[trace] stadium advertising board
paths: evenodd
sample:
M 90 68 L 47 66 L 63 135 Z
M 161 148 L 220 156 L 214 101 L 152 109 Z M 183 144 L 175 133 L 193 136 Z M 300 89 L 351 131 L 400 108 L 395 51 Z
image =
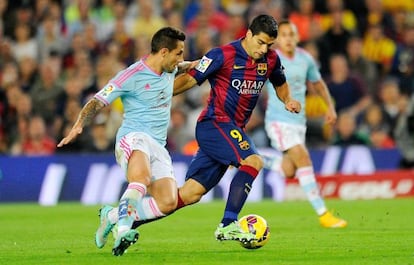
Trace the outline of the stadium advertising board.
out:
M 116 164 L 112 154 L 59 155 L 39 157 L 0 157 L 0 202 L 38 202 L 43 205 L 54 205 L 61 201 L 79 201 L 86 205 L 92 205 L 106 203 L 113 203 L 117 201 L 126 184 L 124 173 Z M 359 199 L 392 198 L 410 196 L 414 196 L 414 171 L 398 171 L 397 167 L 400 156 L 397 150 L 374 150 L 357 146 L 346 149 L 332 147 L 325 150 L 311 151 L 311 156 L 315 164 L 315 169 L 318 174 L 318 182 L 325 197 L 350 200 Z M 262 170 L 255 181 L 248 201 L 259 201 L 265 198 L 270 198 L 276 201 L 289 200 L 300 200 L 306 198 L 295 180 L 286 180 L 274 172 Z M 217 187 L 203 197 L 202 201 L 207 202 L 212 200 L 225 198 L 228 191 L 229 184 L 236 171 L 230 168 Z M 173 155 L 175 173 L 179 186 L 184 183 L 185 176 L 191 157 L 180 155 Z M 268 154 L 279 155 L 268 150 L 262 150 Z

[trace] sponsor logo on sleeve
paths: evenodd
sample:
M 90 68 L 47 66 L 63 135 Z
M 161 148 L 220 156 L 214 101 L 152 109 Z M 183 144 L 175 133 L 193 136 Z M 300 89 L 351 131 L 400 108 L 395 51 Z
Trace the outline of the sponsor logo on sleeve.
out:
M 195 69 L 199 71 L 200 72 L 204 73 L 207 69 L 211 63 L 212 61 L 213 60 L 205 56 L 204 55 L 198 64 Z

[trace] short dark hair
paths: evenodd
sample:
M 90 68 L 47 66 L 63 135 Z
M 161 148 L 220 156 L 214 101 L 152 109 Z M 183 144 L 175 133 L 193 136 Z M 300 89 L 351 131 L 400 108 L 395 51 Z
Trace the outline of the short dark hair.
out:
M 184 41 L 186 38 L 185 34 L 181 31 L 172 27 L 164 27 L 157 31 L 154 35 L 151 41 L 151 53 L 156 53 L 162 49 L 163 48 L 167 48 L 170 50 L 174 50 L 177 46 L 177 41 Z
M 278 25 L 276 21 L 272 16 L 263 14 L 264 15 L 258 15 L 258 16 L 254 18 L 249 27 L 249 29 L 252 33 L 253 35 L 257 35 L 261 33 L 261 32 L 265 33 L 271 37 L 276 38 L 278 34 Z

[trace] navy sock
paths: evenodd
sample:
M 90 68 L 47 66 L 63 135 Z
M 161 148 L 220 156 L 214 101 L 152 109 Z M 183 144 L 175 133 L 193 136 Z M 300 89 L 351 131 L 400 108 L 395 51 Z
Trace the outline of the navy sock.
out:
M 221 222 L 225 227 L 229 224 L 238 219 L 238 215 L 240 212 L 244 204 L 251 189 L 252 184 L 254 180 L 258 173 L 256 169 L 250 166 L 242 165 L 237 173 L 234 177 L 231 183 L 228 197 L 225 209 L 224 216 Z

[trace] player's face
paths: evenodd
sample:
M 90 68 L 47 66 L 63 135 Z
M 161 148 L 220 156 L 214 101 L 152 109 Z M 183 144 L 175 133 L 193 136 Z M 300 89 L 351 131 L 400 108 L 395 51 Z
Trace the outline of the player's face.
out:
M 245 46 L 246 51 L 250 57 L 251 57 L 255 60 L 262 58 L 268 51 L 269 49 L 273 44 L 275 40 L 275 38 L 271 37 L 267 34 L 262 32 L 256 35 L 252 35 L 252 32 L 249 30 L 246 35 L 245 42 Z
M 291 24 L 283 24 L 279 26 L 277 41 L 278 48 L 283 52 L 289 54 L 293 53 L 295 48 L 296 48 L 298 41 L 298 34 L 295 26 Z
M 173 72 L 180 62 L 183 62 L 184 46 L 184 42 L 182 41 L 178 41 L 177 43 L 177 47 L 173 50 L 168 51 L 165 56 L 163 66 L 163 70 L 170 73 Z

